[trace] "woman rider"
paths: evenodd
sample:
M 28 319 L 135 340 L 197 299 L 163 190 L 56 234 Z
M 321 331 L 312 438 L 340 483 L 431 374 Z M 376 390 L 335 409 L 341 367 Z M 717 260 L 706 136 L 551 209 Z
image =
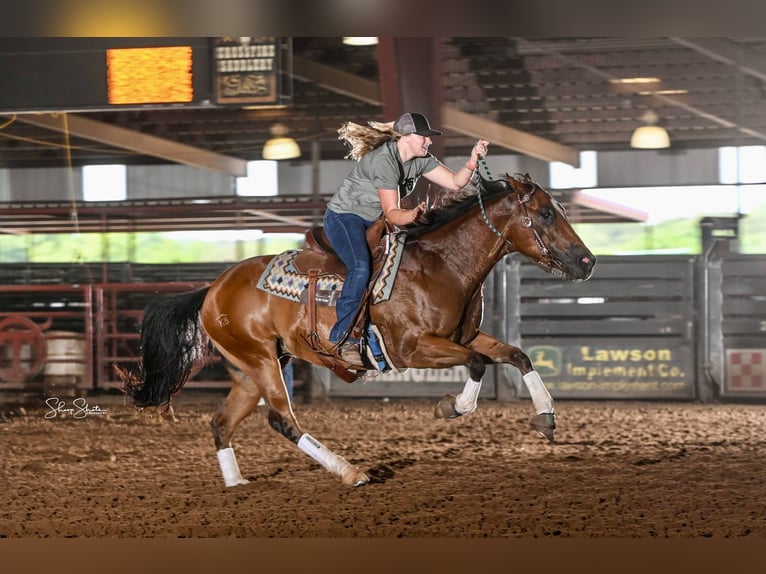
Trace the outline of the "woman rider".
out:
M 346 140 L 353 148 L 347 157 L 358 160 L 356 165 L 330 200 L 323 221 L 325 233 L 337 254 L 347 268 L 347 274 L 336 308 L 337 321 L 330 331 L 329 341 L 336 344 L 347 334 L 371 277 L 371 257 L 365 234 L 368 227 L 383 213 L 391 225 L 404 226 L 413 223 L 425 209 L 424 201 L 411 209 L 400 208 L 400 198 L 412 192 L 419 177 L 422 176 L 439 187 L 456 191 L 468 185 L 479 158 L 487 153 L 488 141 L 478 140 L 472 149 L 469 160 L 455 173 L 428 152 L 433 136 L 441 135 L 440 131 L 432 130 L 426 117 L 418 113 L 403 113 L 394 123 L 369 122 L 370 128 L 347 122 L 339 131 L 340 139 Z M 340 356 L 353 365 L 363 365 L 359 350 L 359 340 L 349 336 L 340 347 Z

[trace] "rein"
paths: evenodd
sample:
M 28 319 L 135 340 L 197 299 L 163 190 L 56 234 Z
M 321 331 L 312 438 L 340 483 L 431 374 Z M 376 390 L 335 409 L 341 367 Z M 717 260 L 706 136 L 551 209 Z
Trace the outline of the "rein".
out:
M 481 176 L 479 179 L 477 186 L 478 191 L 477 194 L 482 215 L 484 221 L 488 227 L 494 234 L 503 239 L 507 243 L 512 246 L 511 242 L 507 240 L 497 228 L 490 221 L 483 202 L 482 193 Z M 478 156 L 478 164 L 477 175 L 480 175 L 479 170 L 483 168 L 487 174 L 487 179 L 491 180 L 492 178 L 490 171 L 483 156 Z
M 519 203 L 523 212 L 521 222 L 523 226 L 531 229 L 535 240 L 543 255 L 548 255 L 549 251 L 543 242 L 536 228 L 532 227 L 532 221 L 528 213 L 527 204 L 533 195 L 537 184 L 533 184 L 533 190 L 523 195 L 517 194 Z M 477 195 L 483 219 L 491 231 L 496 235 L 505 241 L 507 245 L 513 248 L 513 244 L 494 226 L 490 220 L 486 211 L 482 197 L 482 191 L 481 178 L 479 178 Z M 483 168 L 486 173 L 487 179 L 492 180 L 492 176 L 485 159 L 483 156 L 479 156 L 477 173 L 480 176 L 479 170 Z

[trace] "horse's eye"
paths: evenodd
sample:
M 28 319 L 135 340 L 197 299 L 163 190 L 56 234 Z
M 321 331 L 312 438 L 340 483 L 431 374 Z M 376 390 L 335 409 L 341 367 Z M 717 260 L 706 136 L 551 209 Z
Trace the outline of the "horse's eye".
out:
M 548 223 L 552 222 L 554 218 L 554 213 L 552 209 L 546 207 L 540 211 L 540 214 L 544 221 Z

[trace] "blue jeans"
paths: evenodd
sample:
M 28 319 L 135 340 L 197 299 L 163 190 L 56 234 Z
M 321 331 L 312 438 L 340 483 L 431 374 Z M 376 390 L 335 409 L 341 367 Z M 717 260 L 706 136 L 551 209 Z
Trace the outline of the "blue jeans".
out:
M 325 233 L 332 246 L 347 269 L 347 275 L 339 298 L 336 304 L 336 311 L 337 321 L 331 330 L 329 339 L 332 343 L 339 341 L 343 334 L 350 326 L 371 277 L 371 255 L 368 248 L 365 233 L 372 223 L 357 215 L 344 213 L 340 214 L 327 209 L 325 213 L 323 222 Z M 355 338 L 349 337 L 348 341 L 359 342 Z

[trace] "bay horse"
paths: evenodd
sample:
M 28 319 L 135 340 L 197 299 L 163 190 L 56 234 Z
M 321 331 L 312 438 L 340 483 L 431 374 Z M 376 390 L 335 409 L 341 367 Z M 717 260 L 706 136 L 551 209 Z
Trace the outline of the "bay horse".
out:
M 480 329 L 483 313 L 483 284 L 494 265 L 507 254 L 519 252 L 547 271 L 565 280 L 584 281 L 591 276 L 596 260 L 569 223 L 563 206 L 528 176 L 506 174 L 497 180 L 481 178 L 472 194 L 452 198 L 427 211 L 428 221 L 410 226 L 390 299 L 369 306 L 369 319 L 383 337 L 389 359 L 397 369 L 467 367 L 470 374 L 461 393 L 444 397 L 435 408 L 436 417 L 453 418 L 474 412 L 486 364 L 507 363 L 519 369 L 536 411 L 530 425 L 540 434 L 552 441 L 556 425 L 553 401 L 528 356 L 522 350 L 494 338 Z M 295 417 L 280 369 L 294 356 L 314 364 L 326 365 L 327 357 L 310 342 L 312 334 L 329 347 L 328 336 L 336 314 L 332 306 L 313 307 L 313 317 L 305 305 L 256 288 L 256 284 L 276 254 L 247 258 L 224 271 L 211 285 L 191 292 L 164 297 L 147 305 L 142 314 L 139 374 L 121 371 L 126 392 L 136 407 L 169 407 L 171 398 L 209 358 L 211 344 L 222 356 L 233 386 L 211 420 L 212 433 L 225 486 L 245 485 L 231 443 L 236 428 L 264 399 L 270 426 L 344 483 L 353 487 L 369 482 L 369 476 L 303 430 Z M 364 366 L 346 364 L 338 357 L 340 365 L 364 375 Z

